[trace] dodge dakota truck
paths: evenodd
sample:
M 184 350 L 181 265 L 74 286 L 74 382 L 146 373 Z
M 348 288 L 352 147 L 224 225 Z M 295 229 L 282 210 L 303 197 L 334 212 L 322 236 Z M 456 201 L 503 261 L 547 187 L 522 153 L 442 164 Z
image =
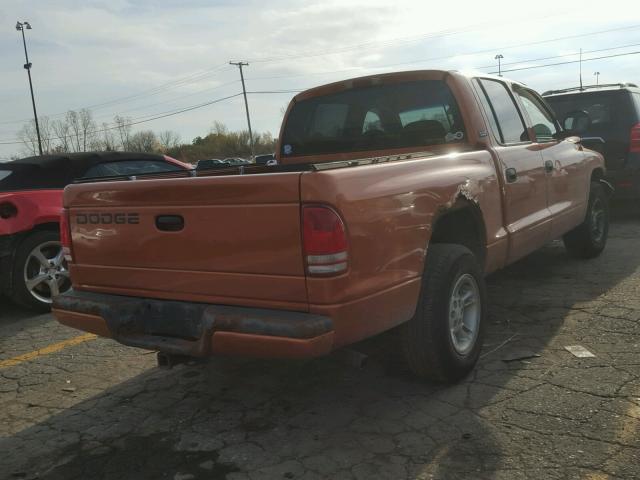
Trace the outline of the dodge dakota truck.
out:
M 157 351 L 167 356 L 233 355 L 294 358 L 319 356 L 395 327 L 409 368 L 418 376 L 445 382 L 457 381 L 471 371 L 479 357 L 488 310 L 484 276 L 519 259 L 553 239 L 562 237 L 570 254 L 587 259 L 601 253 L 607 241 L 609 210 L 603 158 L 563 131 L 542 97 L 525 85 L 498 77 L 432 70 L 377 75 L 337 82 L 300 93 L 291 100 L 279 135 L 276 166 L 242 166 L 221 170 L 200 170 L 195 177 L 74 184 L 65 189 L 62 237 L 74 289 L 56 298 L 52 309 L 61 323 L 133 346 Z

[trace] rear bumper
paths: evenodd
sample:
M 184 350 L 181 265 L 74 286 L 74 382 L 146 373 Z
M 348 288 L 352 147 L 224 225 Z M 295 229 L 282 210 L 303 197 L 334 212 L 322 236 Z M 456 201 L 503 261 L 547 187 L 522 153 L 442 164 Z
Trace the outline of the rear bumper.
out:
M 77 291 L 73 290 L 56 298 L 52 310 L 59 322 L 65 325 L 102 336 L 111 338 L 125 345 L 173 354 L 200 357 L 215 355 L 236 355 L 271 358 L 306 358 L 326 355 L 333 349 L 334 341 L 333 321 L 329 317 L 299 312 L 205 304 L 177 301 L 161 300 Z

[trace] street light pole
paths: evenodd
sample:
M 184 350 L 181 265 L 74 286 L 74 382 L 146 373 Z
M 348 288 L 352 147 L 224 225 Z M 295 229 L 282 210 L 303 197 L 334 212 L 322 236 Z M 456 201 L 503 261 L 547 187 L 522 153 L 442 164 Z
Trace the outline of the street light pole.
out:
M 25 29 L 32 29 L 31 25 L 27 22 L 19 22 L 19 20 L 16 24 L 16 29 L 22 33 L 22 36 L 26 62 L 23 67 L 27 70 L 30 90 L 31 96 L 38 142 L 39 154 L 43 155 L 42 145 L 37 114 L 35 101 L 32 82 L 30 71 L 32 65 L 29 61 L 24 30 Z
M 496 59 L 498 62 L 498 75 L 501 76 L 501 59 L 503 59 L 504 58 L 502 54 L 498 54 L 493 58 Z
M 243 66 L 247 66 L 250 65 L 246 62 L 230 62 L 229 61 L 230 65 L 238 66 L 240 73 L 244 99 L 249 134 L 250 140 L 251 160 L 253 161 L 255 158 L 254 147 L 251 124 L 246 91 L 243 73 Z

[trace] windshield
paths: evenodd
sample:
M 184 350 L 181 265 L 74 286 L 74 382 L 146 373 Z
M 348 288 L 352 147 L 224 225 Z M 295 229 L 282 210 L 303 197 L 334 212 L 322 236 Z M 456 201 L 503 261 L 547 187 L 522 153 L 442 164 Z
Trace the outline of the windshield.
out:
M 283 157 L 364 151 L 458 143 L 465 142 L 465 129 L 458 107 L 452 94 L 444 81 L 429 80 L 353 89 L 333 94 L 300 101 L 291 109 L 284 132 L 281 150 Z

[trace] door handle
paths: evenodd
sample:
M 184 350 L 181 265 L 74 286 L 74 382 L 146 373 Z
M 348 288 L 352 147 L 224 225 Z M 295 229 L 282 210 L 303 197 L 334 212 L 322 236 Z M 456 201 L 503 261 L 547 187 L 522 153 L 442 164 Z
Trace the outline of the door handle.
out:
M 554 165 L 552 161 L 550 160 L 546 160 L 544 164 L 545 170 L 548 173 L 553 171 L 554 169 Z
M 161 215 L 156 217 L 156 226 L 159 230 L 166 231 L 171 231 L 173 232 L 182 230 L 184 227 L 184 220 L 182 216 L 178 215 Z
M 515 168 L 507 168 L 505 172 L 505 175 L 507 182 L 511 183 L 516 181 L 517 179 L 517 172 Z

